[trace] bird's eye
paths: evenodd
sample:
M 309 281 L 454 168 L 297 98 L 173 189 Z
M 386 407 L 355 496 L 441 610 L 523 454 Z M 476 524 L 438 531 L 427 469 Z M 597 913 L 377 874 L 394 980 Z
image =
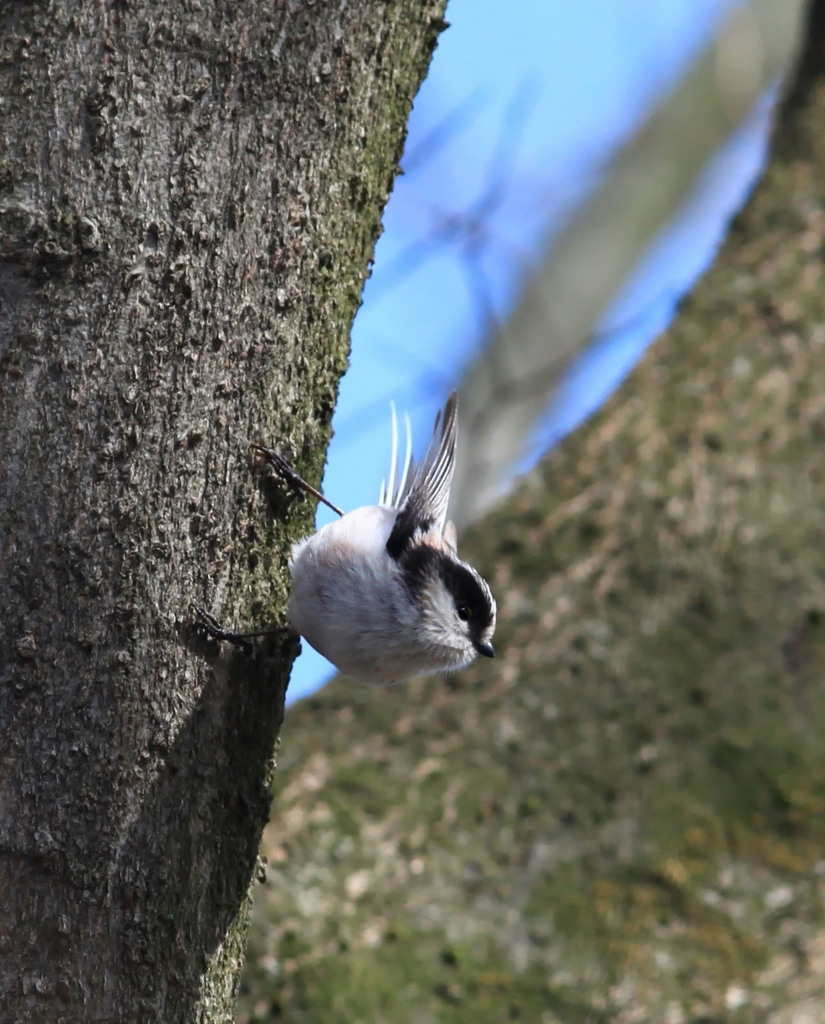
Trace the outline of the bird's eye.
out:
M 457 613 L 459 617 L 462 621 L 467 621 L 470 617 L 470 612 L 467 606 L 462 605 L 457 607 Z

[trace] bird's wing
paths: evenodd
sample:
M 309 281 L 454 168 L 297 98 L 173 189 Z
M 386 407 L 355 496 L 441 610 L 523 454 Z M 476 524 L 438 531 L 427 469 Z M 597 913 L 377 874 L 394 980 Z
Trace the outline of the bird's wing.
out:
M 454 390 L 436 419 L 432 436 L 426 455 L 407 484 L 395 490 L 393 505 L 400 510 L 387 544 L 387 550 L 392 557 L 398 558 L 416 534 L 434 532 L 440 537 L 444 532 L 451 484 L 455 467 L 458 397 Z M 407 466 L 403 477 L 409 478 Z

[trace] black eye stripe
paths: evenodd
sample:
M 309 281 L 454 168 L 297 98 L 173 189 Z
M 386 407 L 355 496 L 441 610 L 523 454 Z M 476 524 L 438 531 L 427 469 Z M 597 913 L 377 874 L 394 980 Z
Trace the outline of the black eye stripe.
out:
M 455 558 L 426 544 L 418 544 L 404 552 L 399 561 L 407 587 L 414 598 L 419 598 L 428 580 L 440 578 L 453 600 L 456 612 L 463 620 L 471 623 L 474 632 L 486 630 L 494 621 L 494 603 L 488 587 L 474 570 Z M 459 609 L 466 609 L 467 619 L 460 615 Z
M 472 570 L 462 563 L 449 559 L 443 562 L 441 566 L 442 579 L 453 597 L 458 615 L 464 621 L 468 621 L 479 627 L 484 628 L 492 622 L 492 600 L 486 586 Z

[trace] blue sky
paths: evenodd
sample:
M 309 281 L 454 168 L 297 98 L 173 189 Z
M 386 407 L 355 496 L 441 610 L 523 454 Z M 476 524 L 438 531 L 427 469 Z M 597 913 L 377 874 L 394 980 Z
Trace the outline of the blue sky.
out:
M 442 35 L 429 74 L 416 100 L 400 177 L 387 208 L 372 275 L 353 329 L 351 366 L 342 382 L 323 487 L 330 499 L 346 510 L 375 502 L 389 456 L 389 401 L 410 412 L 417 450 L 426 445 L 434 412 L 487 331 L 490 312 L 506 317 L 526 272 L 543 256 L 548 238 L 560 229 L 604 173 L 611 156 L 702 49 L 717 24 L 735 5 L 729 0 L 585 0 L 512 0 L 505 15 L 494 0 L 451 0 L 447 14 L 451 27 Z M 598 342 L 575 363 L 531 450 L 533 459 L 571 430 L 605 399 L 671 317 L 675 303 L 711 259 L 731 215 L 742 203 L 763 161 L 769 111 L 766 101 L 705 171 L 695 193 L 637 267 L 596 330 Z M 287 692 L 290 703 L 318 688 L 334 670 L 305 643 Z M 318 525 L 329 520 L 325 510 L 318 510 Z

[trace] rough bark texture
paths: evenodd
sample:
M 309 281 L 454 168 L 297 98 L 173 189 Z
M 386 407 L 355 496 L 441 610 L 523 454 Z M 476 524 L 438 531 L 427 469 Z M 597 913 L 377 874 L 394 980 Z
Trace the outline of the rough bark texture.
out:
M 492 582 L 500 600 L 499 659 L 453 677 L 377 693 L 342 682 L 291 711 L 274 819 L 265 837 L 271 884 L 259 891 L 243 1019 L 265 1019 L 274 1005 L 291 1024 L 321 1020 L 498 1024 L 505 1020 L 569 1024 L 822 1024 L 825 1004 L 825 455 L 825 3 L 813 5 L 808 48 L 778 130 L 770 167 L 705 280 L 621 392 L 461 546 Z
M 231 1019 L 259 837 L 267 815 L 274 747 L 293 648 L 274 637 L 249 660 L 189 642 L 186 627 L 193 598 L 232 621 L 255 625 L 283 621 L 288 543 L 309 525 L 309 506 L 286 498 L 274 519 L 268 506 L 278 494 L 251 474 L 246 442 L 277 440 L 312 479 L 319 475 L 350 326 L 401 146 L 407 114 L 441 25 L 439 2 L 363 0 L 350 4 L 158 0 L 140 3 L 0 3 L 0 726 L 0 1018 L 5 1021 L 215 1021 Z

